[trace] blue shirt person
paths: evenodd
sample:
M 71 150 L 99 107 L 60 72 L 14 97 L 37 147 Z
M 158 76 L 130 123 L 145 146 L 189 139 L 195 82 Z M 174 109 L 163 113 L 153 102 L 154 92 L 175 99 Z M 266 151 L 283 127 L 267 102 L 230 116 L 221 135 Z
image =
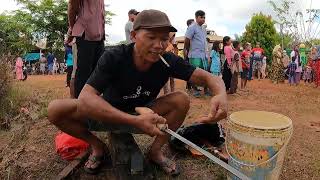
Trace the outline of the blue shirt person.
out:
M 211 60 L 210 71 L 213 75 L 218 76 L 221 74 L 221 67 L 220 56 L 219 52 L 215 51 L 217 50 L 212 50 L 210 56 Z

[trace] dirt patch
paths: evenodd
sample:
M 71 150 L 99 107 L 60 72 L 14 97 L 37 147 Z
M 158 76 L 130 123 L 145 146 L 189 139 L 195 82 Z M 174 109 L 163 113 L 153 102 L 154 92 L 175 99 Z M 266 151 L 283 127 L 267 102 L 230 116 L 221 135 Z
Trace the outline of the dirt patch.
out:
M 320 122 L 312 122 L 311 121 L 310 126 L 315 127 L 320 127 Z
M 65 76 L 30 76 L 27 81 L 16 84 L 18 86 L 29 88 L 36 100 L 29 102 L 23 106 L 30 111 L 29 117 L 21 116 L 11 131 L 0 131 L 0 169 L 0 179 L 6 179 L 8 176 L 13 179 L 50 179 L 58 174 L 68 163 L 62 160 L 56 155 L 54 145 L 54 138 L 58 130 L 47 121 L 45 107 L 52 99 L 61 98 L 69 98 L 68 90 L 65 86 Z M 301 84 L 299 87 L 291 87 L 286 84 L 273 84 L 266 80 L 249 82 L 249 92 L 240 91 L 235 95 L 228 96 L 230 113 L 237 111 L 246 109 L 271 111 L 286 115 L 292 119 L 294 128 L 294 132 L 291 140 L 288 146 L 282 173 L 280 179 L 286 180 L 297 179 L 317 179 L 320 175 L 320 134 L 318 131 L 320 123 L 320 102 L 319 89 L 315 89 L 310 86 Z M 169 151 L 169 155 L 175 158 L 182 167 L 182 173 L 179 179 L 226 179 L 226 171 L 204 158 L 195 158 L 188 155 L 180 155 Z M 185 123 L 191 123 L 198 117 L 208 112 L 208 108 L 210 98 L 206 97 L 198 98 L 191 97 L 191 107 L 186 119 Z M 145 135 L 134 136 L 138 142 L 141 148 L 145 153 L 152 139 Z M 80 169 L 71 179 L 104 179 L 103 175 L 99 176 L 88 176 Z M 181 81 L 176 81 L 178 89 L 184 91 L 185 83 Z M 157 177 L 160 179 L 169 179 L 161 171 L 157 171 Z M 103 134 L 99 137 L 105 138 Z

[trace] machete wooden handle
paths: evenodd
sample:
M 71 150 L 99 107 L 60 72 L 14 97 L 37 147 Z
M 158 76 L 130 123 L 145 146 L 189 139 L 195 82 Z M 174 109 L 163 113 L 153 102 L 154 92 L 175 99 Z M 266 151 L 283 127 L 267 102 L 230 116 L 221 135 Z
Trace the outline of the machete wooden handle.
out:
M 149 109 L 151 108 L 143 107 L 136 107 L 135 110 L 138 114 L 141 114 L 154 113 L 153 110 Z M 168 129 L 168 124 L 159 124 L 155 125 L 162 131 L 166 131 L 164 130 Z
M 145 114 L 150 113 L 154 113 L 153 110 L 149 109 L 151 108 L 143 107 L 136 107 L 135 110 L 138 114 Z

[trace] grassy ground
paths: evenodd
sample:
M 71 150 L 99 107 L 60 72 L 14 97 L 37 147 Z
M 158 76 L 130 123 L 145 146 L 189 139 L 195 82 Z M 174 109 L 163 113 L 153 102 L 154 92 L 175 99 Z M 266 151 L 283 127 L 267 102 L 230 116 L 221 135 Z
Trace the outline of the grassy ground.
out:
M 14 118 L 11 131 L 0 131 L 0 179 L 50 179 L 56 176 L 68 163 L 62 160 L 55 154 L 54 138 L 58 130 L 49 123 L 46 118 L 46 106 L 52 99 L 61 98 L 68 98 L 68 90 L 64 87 L 65 76 L 30 76 L 26 82 L 16 82 L 14 87 L 16 88 L 26 96 L 28 101 L 20 104 L 20 107 L 28 109 L 23 111 Z M 320 137 L 320 90 L 307 85 L 302 84 L 297 87 L 291 87 L 286 84 L 275 85 L 266 80 L 261 81 L 254 81 L 249 83 L 249 92 L 241 92 L 235 95 L 229 96 L 230 108 L 230 113 L 241 110 L 248 109 L 271 111 L 281 113 L 290 117 L 293 121 L 294 129 L 294 133 L 288 147 L 282 173 L 280 179 L 286 180 L 297 179 L 316 179 L 320 177 L 320 145 L 319 141 Z M 169 155 L 175 157 L 182 168 L 182 173 L 178 179 L 226 179 L 226 172 L 221 168 L 204 158 L 196 158 L 186 155 L 178 155 L 171 152 Z M 191 108 L 185 123 L 190 123 L 197 117 L 207 112 L 209 99 L 204 97 L 197 99 L 191 98 Z M 144 135 L 137 135 L 135 137 L 142 149 L 146 150 L 152 139 Z M 83 177 L 80 179 L 104 179 L 103 176 L 87 176 L 80 170 L 75 174 L 74 179 L 79 179 L 76 177 Z M 184 90 L 185 84 L 179 80 L 176 87 L 180 90 Z M 158 171 L 156 176 L 160 179 L 171 179 Z

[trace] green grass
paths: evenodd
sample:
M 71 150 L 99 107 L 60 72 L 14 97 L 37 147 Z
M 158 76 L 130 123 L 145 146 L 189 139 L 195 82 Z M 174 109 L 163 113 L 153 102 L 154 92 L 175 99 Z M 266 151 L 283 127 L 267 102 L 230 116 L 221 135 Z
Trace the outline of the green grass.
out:
M 8 129 L 10 126 L 10 121 L 13 117 L 17 116 L 19 112 L 21 107 L 31 98 L 31 93 L 28 92 L 26 88 L 23 88 L 19 86 L 8 86 L 8 90 L 5 96 L 6 97 L 0 97 L 2 98 L 0 102 L 0 120 L 1 124 L 0 129 Z
M 44 101 L 40 102 L 40 107 L 39 108 L 40 110 L 39 111 L 38 118 L 42 119 L 43 118 L 47 117 L 48 113 L 47 109 L 48 103 L 47 101 Z

